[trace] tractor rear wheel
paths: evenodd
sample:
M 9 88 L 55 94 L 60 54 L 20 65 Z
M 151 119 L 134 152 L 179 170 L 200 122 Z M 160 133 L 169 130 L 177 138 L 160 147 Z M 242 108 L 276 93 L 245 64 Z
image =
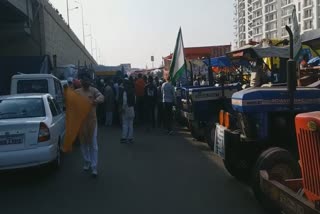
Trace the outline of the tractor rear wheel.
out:
M 264 151 L 258 158 L 254 168 L 253 168 L 251 180 L 252 189 L 254 193 L 256 198 L 262 205 L 262 206 L 271 211 L 275 211 L 277 209 L 264 194 L 261 189 L 260 184 L 260 171 L 263 170 L 267 171 L 269 175 L 272 179 L 277 181 L 281 183 L 287 179 L 291 179 L 298 178 L 300 173 L 299 172 L 299 168 L 298 161 L 294 159 L 290 152 L 284 149 L 276 147 L 272 147 Z

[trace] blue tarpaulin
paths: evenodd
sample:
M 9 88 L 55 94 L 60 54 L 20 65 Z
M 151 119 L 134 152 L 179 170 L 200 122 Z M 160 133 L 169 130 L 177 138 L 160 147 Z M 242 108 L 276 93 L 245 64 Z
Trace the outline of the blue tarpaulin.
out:
M 230 58 L 226 57 L 227 56 L 223 56 L 221 57 L 211 58 L 211 66 L 214 67 L 224 67 L 241 66 L 249 66 L 249 62 L 245 60 L 241 60 L 231 61 Z M 204 62 L 207 66 L 208 64 L 208 59 L 205 59 Z

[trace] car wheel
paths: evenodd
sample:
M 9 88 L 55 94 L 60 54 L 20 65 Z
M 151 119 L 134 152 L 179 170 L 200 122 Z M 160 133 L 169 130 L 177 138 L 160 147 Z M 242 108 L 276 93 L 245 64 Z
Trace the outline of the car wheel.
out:
M 60 168 L 61 164 L 61 150 L 60 139 L 57 147 L 57 154 L 56 158 L 52 163 L 52 168 L 57 170 L 58 169 Z
M 284 149 L 276 147 L 268 149 L 261 154 L 258 159 L 254 168 L 253 168 L 251 181 L 252 189 L 254 193 L 256 198 L 262 205 L 266 209 L 274 212 L 279 211 L 277 207 L 271 204 L 274 204 L 264 194 L 261 189 L 260 184 L 260 170 L 266 170 L 271 178 L 281 183 L 287 179 L 293 179 L 298 178 L 300 173 L 298 161 L 294 159 L 290 152 Z

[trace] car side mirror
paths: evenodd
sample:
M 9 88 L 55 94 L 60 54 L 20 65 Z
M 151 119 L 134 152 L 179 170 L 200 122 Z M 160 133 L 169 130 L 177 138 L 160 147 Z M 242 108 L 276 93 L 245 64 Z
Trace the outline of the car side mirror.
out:
M 63 107 L 63 111 L 65 112 L 66 111 L 66 107 L 64 105 Z

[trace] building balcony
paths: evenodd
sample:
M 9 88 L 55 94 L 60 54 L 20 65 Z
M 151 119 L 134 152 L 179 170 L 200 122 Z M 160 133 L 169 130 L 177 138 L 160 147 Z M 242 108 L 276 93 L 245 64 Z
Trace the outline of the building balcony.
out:
M 275 19 L 271 20 L 265 21 L 265 24 L 270 24 L 278 21 L 276 20 L 278 19 Z
M 308 9 L 312 7 L 314 5 L 312 3 L 308 5 L 304 5 L 303 8 L 304 9 Z
M 289 26 L 291 29 L 292 25 L 293 24 L 288 24 L 284 25 L 283 25 L 280 27 L 284 29 L 286 27 L 286 25 Z
M 262 31 L 261 33 L 254 34 L 251 36 L 256 37 L 263 35 Z
M 260 15 L 255 17 L 253 16 L 252 20 L 255 20 L 263 18 L 262 17 L 262 15 Z
M 308 16 L 310 17 L 303 17 L 302 21 L 303 20 L 304 21 L 308 20 L 313 19 L 313 16 Z
M 262 26 L 263 24 L 262 23 L 260 24 L 252 25 L 252 28 L 257 28 Z
M 270 14 L 278 11 L 275 9 L 274 10 L 266 12 L 265 11 L 266 16 L 268 14 Z
M 281 17 L 282 19 L 288 17 L 292 15 L 291 13 L 286 13 L 288 14 L 282 14 Z
M 252 13 L 253 13 L 260 10 L 262 11 L 262 6 L 260 7 L 252 8 Z
M 281 5 L 281 9 L 285 9 L 285 8 L 294 6 L 294 5 L 293 1 L 292 3 L 284 5 Z
M 305 29 L 303 29 L 303 32 L 305 32 L 313 30 L 312 26 L 311 28 Z
M 274 29 L 266 30 L 264 31 L 269 32 L 271 33 L 278 30 L 276 29 L 278 28 L 272 28 Z
M 268 3 L 263 4 L 266 6 L 267 6 L 271 4 L 273 4 L 277 2 L 274 0 Z

